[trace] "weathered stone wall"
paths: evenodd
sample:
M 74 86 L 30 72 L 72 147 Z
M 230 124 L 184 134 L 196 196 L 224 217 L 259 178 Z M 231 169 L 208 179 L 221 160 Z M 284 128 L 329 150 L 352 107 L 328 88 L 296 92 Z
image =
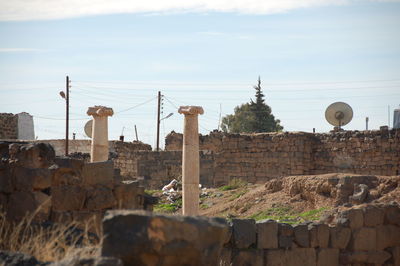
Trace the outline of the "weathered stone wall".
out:
M 227 184 L 232 178 L 240 178 L 253 183 L 261 183 L 277 177 L 293 175 L 307 175 L 337 172 L 374 175 L 398 175 L 400 170 L 400 130 L 383 131 L 349 131 L 326 134 L 317 134 L 298 132 L 255 134 L 251 135 L 229 134 L 214 132 L 206 136 L 200 136 L 200 183 L 207 187 Z M 142 180 L 143 184 L 148 188 L 158 189 L 172 180 L 181 176 L 181 160 L 182 134 L 172 133 L 166 137 L 166 151 L 153 152 L 150 145 L 134 142 L 109 141 L 115 167 L 120 169 L 122 177 L 127 180 L 134 178 Z M 90 140 L 70 140 L 70 152 L 90 153 Z M 54 147 L 57 155 L 64 155 L 64 140 L 46 140 L 42 142 L 50 143 Z
M 221 257 L 223 261 L 222 265 L 329 265 L 400 265 L 400 207 L 396 204 L 391 205 L 365 205 L 339 213 L 335 222 L 330 225 L 319 223 L 302 224 L 293 226 L 270 220 L 256 222 L 250 219 L 243 220 L 233 219 L 232 224 L 232 236 L 230 240 L 225 246 Z
M 0 113 L 0 139 L 17 139 L 18 137 L 18 116 L 10 113 Z
M 151 209 L 151 205 L 147 206 L 143 187 L 139 186 L 139 181 L 121 181 L 118 169 L 114 169 L 112 161 L 87 163 L 79 159 L 55 157 L 54 149 L 49 144 L 43 143 L 28 144 L 5 142 L 0 142 L 0 206 L 7 214 L 7 219 L 19 221 L 28 213 L 33 213 L 40 208 L 33 220 L 40 221 L 47 221 L 68 222 L 72 221 L 83 222 L 94 216 L 98 226 L 106 210 L 122 208 L 127 209 Z
M 35 138 L 34 132 L 33 117 L 29 114 L 25 112 L 16 114 L 6 113 L 0 113 L 0 139 L 11 139 L 30 140 L 34 140 Z
M 135 211 L 112 211 L 108 212 L 103 222 L 104 233 L 105 237 L 101 252 L 103 256 L 117 257 L 127 265 L 215 265 L 296 266 L 381 265 L 400 265 L 400 208 L 398 204 L 376 205 L 363 205 L 338 213 L 334 222 L 330 224 L 318 223 L 306 223 L 293 226 L 271 220 L 266 220 L 257 222 L 251 219 L 233 219 L 230 224 L 220 218 L 209 219 L 202 217 L 171 216 L 148 214 Z
M 149 151 L 137 151 L 133 150 L 129 151 L 116 150 L 116 158 L 113 159 L 115 167 L 121 169 L 121 175 L 126 179 L 130 179 L 134 178 L 140 180 L 146 188 L 150 188 L 159 189 L 164 185 L 168 184 L 173 179 L 181 179 L 181 172 L 182 151 L 161 151 L 157 152 Z M 200 162 L 201 166 L 200 173 L 200 183 L 205 186 L 213 186 L 214 160 L 213 153 L 210 154 L 206 152 L 200 152 Z
M 226 134 L 218 132 L 214 132 L 206 136 L 200 136 L 200 149 L 213 154 L 215 168 L 213 180 L 215 185 L 224 184 L 233 178 L 241 178 L 251 182 L 263 182 L 271 178 L 290 175 L 297 175 L 318 174 L 334 172 L 342 172 L 362 174 L 387 175 L 398 175 L 400 170 L 400 130 L 384 130 L 380 131 L 349 131 L 324 134 L 317 134 L 300 132 L 268 133 L 247 135 L 239 134 Z M 173 132 L 166 137 L 166 150 L 182 150 L 182 135 Z
M 109 141 L 109 148 L 110 152 L 127 152 L 139 150 L 151 150 L 151 146 L 143 143 L 134 141 L 135 142 Z M 79 153 L 90 154 L 91 148 L 91 140 L 89 139 L 84 140 L 80 139 L 73 140 L 69 139 L 69 153 Z M 44 140 L 30 141 L 33 143 L 47 143 L 51 145 L 54 149 L 57 156 L 61 156 L 65 155 L 65 139 L 55 139 L 53 140 Z

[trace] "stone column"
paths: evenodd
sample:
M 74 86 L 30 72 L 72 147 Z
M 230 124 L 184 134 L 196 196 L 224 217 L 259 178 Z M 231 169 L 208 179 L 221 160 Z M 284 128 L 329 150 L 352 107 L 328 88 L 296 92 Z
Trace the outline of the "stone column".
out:
M 204 112 L 202 107 L 198 106 L 181 106 L 178 111 L 181 114 L 185 114 L 184 125 L 182 161 L 182 166 L 183 208 L 183 215 L 198 215 L 199 205 L 199 147 L 198 124 L 198 114 L 203 114 Z
M 88 107 L 87 114 L 93 116 L 92 134 L 91 155 L 91 162 L 107 161 L 109 152 L 108 143 L 108 116 L 113 116 L 113 109 L 108 107 L 100 106 Z

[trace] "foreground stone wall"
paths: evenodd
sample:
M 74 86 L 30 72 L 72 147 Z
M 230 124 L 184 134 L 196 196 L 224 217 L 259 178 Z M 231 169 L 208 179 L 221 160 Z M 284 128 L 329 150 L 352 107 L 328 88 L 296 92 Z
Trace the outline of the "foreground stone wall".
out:
M 251 219 L 234 219 L 229 223 L 220 218 L 212 218 L 156 215 L 135 211 L 112 211 L 108 212 L 103 222 L 105 236 L 101 252 L 103 256 L 117 257 L 123 261 L 125 265 L 210 265 L 299 266 L 376 265 L 400 265 L 400 208 L 398 204 L 386 205 L 363 205 L 338 213 L 334 222 L 330 224 L 318 223 L 305 223 L 294 226 L 271 220 L 267 220 L 256 222 Z
M 43 143 L 28 144 L 5 142 L 0 142 L 0 209 L 6 212 L 8 220 L 20 221 L 25 215 L 37 212 L 34 217 L 35 222 L 50 221 L 67 223 L 71 221 L 84 222 L 94 217 L 96 226 L 100 225 L 103 214 L 106 210 L 119 208 L 130 209 L 151 209 L 151 204 L 147 205 L 144 190 L 137 181 L 123 182 L 119 174 L 119 170 L 114 169 L 112 161 L 92 163 L 87 163 L 79 159 L 55 157 L 54 149 L 49 144 Z
M 250 219 L 245 220 L 233 219 L 232 224 L 232 236 L 230 240 L 225 246 L 221 257 L 224 265 L 331 265 L 400 265 L 400 207 L 396 204 L 390 205 L 365 205 L 339 213 L 334 224 L 329 225 L 321 223 L 308 223 L 293 226 L 270 220 L 256 222 Z

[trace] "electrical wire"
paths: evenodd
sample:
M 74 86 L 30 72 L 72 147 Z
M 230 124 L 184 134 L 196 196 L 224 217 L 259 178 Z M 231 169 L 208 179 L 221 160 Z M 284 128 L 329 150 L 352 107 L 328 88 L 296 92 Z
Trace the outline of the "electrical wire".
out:
M 90 83 L 111 84 L 131 84 L 144 85 L 148 84 L 155 85 L 199 85 L 203 86 L 206 85 L 221 85 L 225 86 L 236 85 L 248 85 L 248 83 L 241 83 L 237 82 L 233 83 L 226 83 L 220 82 L 222 83 L 204 82 L 174 82 L 162 81 L 158 82 L 140 81 L 83 81 L 74 81 L 80 83 L 86 83 L 86 84 Z M 341 81 L 333 81 L 311 82 L 289 82 L 285 83 L 264 82 L 264 84 L 277 86 L 284 85 L 304 85 L 327 84 L 337 84 L 358 83 L 362 83 L 385 82 L 393 82 L 400 81 L 400 79 L 377 79 L 373 80 L 363 80 Z
M 154 97 L 152 97 L 152 98 L 146 101 L 141 103 L 129 108 L 125 109 L 122 110 L 114 113 L 115 114 L 117 114 L 128 111 L 143 105 L 152 101 L 158 98 L 158 96 Z

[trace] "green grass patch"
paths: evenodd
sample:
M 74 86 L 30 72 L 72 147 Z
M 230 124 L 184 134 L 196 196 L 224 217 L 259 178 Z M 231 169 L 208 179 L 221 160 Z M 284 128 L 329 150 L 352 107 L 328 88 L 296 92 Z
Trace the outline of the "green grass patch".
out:
M 154 206 L 154 212 L 167 213 L 172 213 L 176 211 L 177 210 L 175 204 L 169 204 L 161 203 Z
M 230 198 L 232 200 L 236 199 L 247 193 L 249 191 L 246 189 L 244 189 L 237 192 L 232 194 Z
M 296 213 L 290 206 L 279 206 L 270 208 L 265 211 L 262 211 L 256 214 L 249 217 L 258 221 L 259 220 L 270 219 L 278 221 L 284 223 L 292 224 L 296 224 L 307 221 L 314 221 L 319 220 L 323 212 L 329 208 L 324 207 L 300 213 Z
M 176 211 L 182 207 L 182 199 L 178 199 L 173 203 L 161 203 L 154 205 L 154 212 L 165 213 L 172 213 Z
M 147 194 L 152 196 L 157 193 L 161 193 L 163 191 L 159 190 L 145 190 L 145 194 L 146 192 Z
M 231 179 L 228 185 L 223 186 L 218 189 L 221 191 L 226 191 L 235 189 L 248 186 L 247 185 L 247 182 L 238 178 L 233 178 L 235 179 Z
M 206 203 L 202 203 L 201 205 L 200 203 L 200 209 L 204 209 L 202 210 L 210 208 L 212 206 Z
M 324 211 L 325 211 L 329 208 L 325 207 L 321 207 L 323 208 L 316 209 L 301 213 L 299 216 L 300 217 L 306 221 L 312 221 L 319 220 Z

